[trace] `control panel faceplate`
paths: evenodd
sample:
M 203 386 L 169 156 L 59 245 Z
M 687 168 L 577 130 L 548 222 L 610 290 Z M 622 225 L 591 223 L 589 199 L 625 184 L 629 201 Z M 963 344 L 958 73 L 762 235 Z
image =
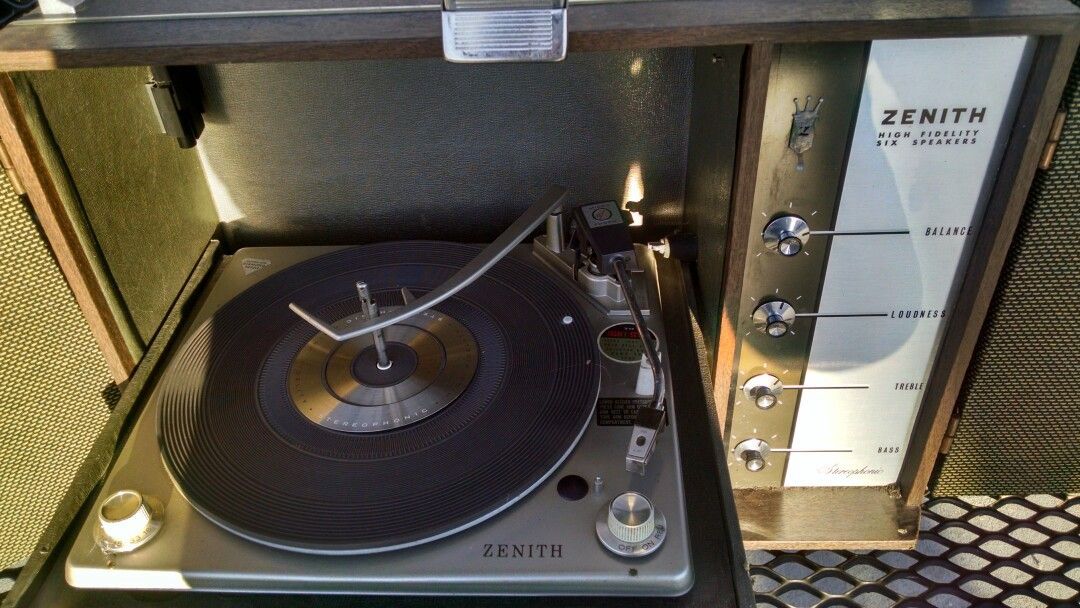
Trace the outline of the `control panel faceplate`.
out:
M 772 67 L 754 206 L 755 227 L 747 237 L 748 253 L 739 318 L 739 344 L 732 387 L 728 463 L 735 486 L 883 486 L 896 482 L 946 323 L 958 311 L 952 310 L 1012 120 L 1033 45 L 1025 36 L 972 39 L 876 41 L 870 44 L 783 46 Z M 812 147 L 788 145 L 806 96 L 820 99 Z

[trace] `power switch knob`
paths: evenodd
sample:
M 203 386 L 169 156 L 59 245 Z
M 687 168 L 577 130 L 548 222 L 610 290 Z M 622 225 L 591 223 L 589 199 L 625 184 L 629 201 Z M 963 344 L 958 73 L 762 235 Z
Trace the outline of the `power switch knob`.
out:
M 609 505 L 608 510 L 607 524 L 610 531 L 616 538 L 625 543 L 638 543 L 651 536 L 655 529 L 654 509 L 650 501 L 642 495 L 635 492 L 625 492 L 616 497 Z
M 632 558 L 644 557 L 658 550 L 666 538 L 667 523 L 664 514 L 653 506 L 650 500 L 640 493 L 629 491 L 620 494 L 599 510 L 595 522 L 595 528 L 598 539 L 603 546 L 615 555 Z

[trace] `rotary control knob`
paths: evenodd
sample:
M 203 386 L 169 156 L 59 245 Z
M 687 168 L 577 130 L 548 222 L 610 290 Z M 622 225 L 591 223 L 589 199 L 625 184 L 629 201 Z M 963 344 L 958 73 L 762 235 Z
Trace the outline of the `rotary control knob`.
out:
M 809 237 L 811 232 L 807 222 L 797 215 L 784 215 L 773 220 L 767 225 L 762 234 L 763 241 L 767 249 L 777 252 L 785 256 L 793 256 L 801 252 Z
M 753 321 L 758 330 L 772 337 L 778 338 L 787 334 L 796 317 L 795 309 L 787 302 L 783 300 L 775 300 L 760 305 L 753 311 Z
M 742 460 L 748 471 L 755 472 L 762 470 L 768 463 L 767 458 L 770 452 L 770 445 L 762 439 L 752 438 L 743 441 L 734 447 L 734 451 L 738 458 Z
M 666 520 L 663 514 L 654 507 L 649 499 L 639 493 L 630 491 L 619 494 L 603 508 L 597 516 L 596 529 L 598 537 L 605 548 L 618 555 L 626 557 L 642 557 L 656 551 L 666 538 Z
M 654 510 L 650 502 L 643 495 L 633 492 L 626 492 L 616 497 L 608 506 L 607 523 L 609 529 L 616 538 L 625 543 L 635 543 L 640 542 L 651 535 L 655 528 L 655 517 Z
M 769 374 L 758 374 L 746 380 L 743 386 L 744 395 L 749 399 L 754 402 L 756 406 L 762 409 L 769 409 L 777 404 L 784 389 L 784 385 L 776 376 Z
M 132 551 L 148 542 L 160 531 L 163 519 L 163 506 L 156 499 L 133 490 L 120 490 L 107 497 L 100 506 L 98 512 L 98 525 L 95 531 L 95 539 L 100 548 L 108 553 L 123 553 Z

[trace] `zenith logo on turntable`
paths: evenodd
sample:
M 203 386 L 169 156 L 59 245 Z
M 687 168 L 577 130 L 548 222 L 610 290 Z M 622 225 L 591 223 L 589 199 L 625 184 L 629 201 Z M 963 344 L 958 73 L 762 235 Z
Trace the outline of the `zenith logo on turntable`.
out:
M 484 543 L 482 557 L 487 558 L 516 559 L 563 559 L 563 544 L 536 544 L 532 543 L 520 544 L 498 544 Z

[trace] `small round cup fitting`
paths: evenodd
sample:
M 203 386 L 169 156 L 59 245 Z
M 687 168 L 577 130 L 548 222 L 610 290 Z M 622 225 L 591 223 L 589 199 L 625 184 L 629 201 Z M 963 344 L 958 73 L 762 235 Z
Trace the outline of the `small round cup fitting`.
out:
M 98 510 L 98 525 L 95 530 L 95 540 L 100 548 L 107 553 L 124 553 L 132 551 L 147 543 L 160 531 L 163 521 L 163 506 L 158 500 L 135 491 L 125 489 L 113 493 L 102 502 Z

